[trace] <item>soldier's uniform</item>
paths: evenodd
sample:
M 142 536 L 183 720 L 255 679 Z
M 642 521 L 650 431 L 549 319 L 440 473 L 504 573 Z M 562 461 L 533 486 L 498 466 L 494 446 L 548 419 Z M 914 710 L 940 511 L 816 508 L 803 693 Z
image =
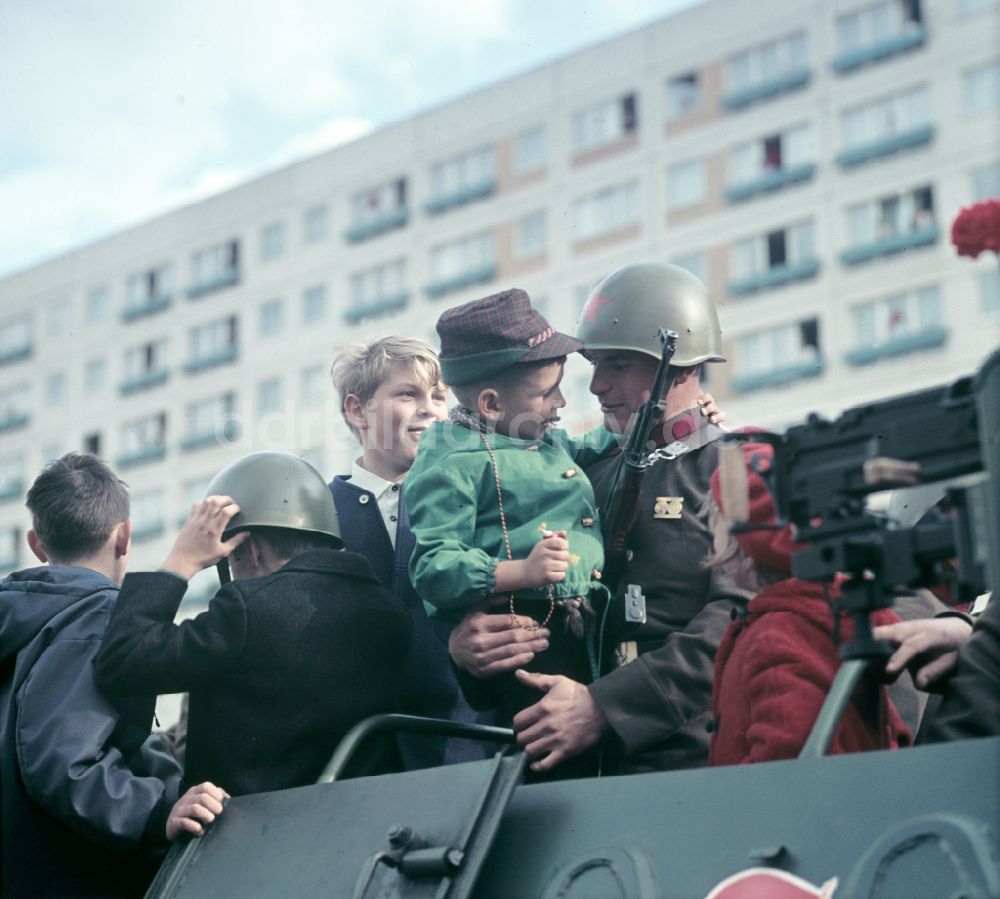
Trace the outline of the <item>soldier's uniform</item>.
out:
M 703 563 L 712 549 L 712 536 L 699 514 L 718 460 L 717 440 L 722 431 L 691 410 L 664 423 L 661 456 L 646 472 L 636 521 L 629 534 L 627 564 L 605 622 L 601 651 L 604 674 L 588 688 L 614 731 L 605 748 L 605 768 L 622 773 L 694 767 L 707 764 L 714 656 L 734 609 L 751 598 L 719 572 L 706 570 Z M 723 359 L 717 314 L 703 284 L 691 274 L 673 265 L 644 264 L 626 267 L 603 280 L 585 304 L 576 334 L 584 343 L 584 351 L 625 350 L 660 358 L 659 327 L 679 332 L 673 366 L 688 367 Z M 614 481 L 619 458 L 613 455 L 587 468 L 601 508 Z M 646 623 L 630 629 L 624 619 L 624 593 L 629 584 L 639 585 L 646 600 Z

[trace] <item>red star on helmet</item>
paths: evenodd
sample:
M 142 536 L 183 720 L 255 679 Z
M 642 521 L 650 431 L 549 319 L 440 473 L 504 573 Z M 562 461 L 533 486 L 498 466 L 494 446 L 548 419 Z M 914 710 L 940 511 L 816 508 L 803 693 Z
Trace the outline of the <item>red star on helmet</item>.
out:
M 583 311 L 583 318 L 590 323 L 596 323 L 596 315 L 598 310 L 602 307 L 611 304 L 612 300 L 603 296 L 599 293 L 593 295 L 587 303 Z

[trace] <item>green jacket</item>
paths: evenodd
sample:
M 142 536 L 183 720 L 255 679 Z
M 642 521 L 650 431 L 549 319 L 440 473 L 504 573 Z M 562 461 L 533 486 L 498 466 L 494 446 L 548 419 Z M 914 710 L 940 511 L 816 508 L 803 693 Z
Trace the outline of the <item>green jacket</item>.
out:
M 496 482 L 491 462 L 479 433 L 451 421 L 438 422 L 422 435 L 415 461 L 405 481 L 405 499 L 417 545 L 410 561 L 410 576 L 421 597 L 439 609 L 464 610 L 495 594 L 495 571 L 498 561 L 507 559 L 501 524 Z M 492 432 L 487 435 L 497 462 L 513 559 L 525 559 L 546 530 L 566 530 L 572 560 L 565 580 L 553 586 L 555 598 L 587 596 L 598 579 L 604 560 L 601 530 L 592 486 L 581 467 L 596 460 L 617 444 L 616 435 L 601 427 L 577 439 L 558 429 L 548 431 L 541 442 L 516 439 Z M 516 592 L 515 599 L 546 599 L 546 587 Z

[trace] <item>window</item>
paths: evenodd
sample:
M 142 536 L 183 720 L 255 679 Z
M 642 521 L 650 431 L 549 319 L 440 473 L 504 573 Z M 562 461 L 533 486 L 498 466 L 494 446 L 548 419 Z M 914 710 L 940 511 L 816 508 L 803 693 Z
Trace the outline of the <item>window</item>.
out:
M 307 324 L 323 321 L 326 317 L 327 299 L 326 287 L 322 285 L 316 285 L 306 289 L 303 294 L 303 321 Z
M 104 388 L 106 375 L 106 364 L 104 359 L 99 358 L 90 360 L 86 363 L 85 368 L 84 377 L 85 389 L 88 394 L 98 393 Z
M 431 253 L 431 269 L 432 279 L 436 282 L 447 282 L 474 273 L 492 269 L 495 265 L 495 242 L 493 232 L 484 232 L 458 241 L 432 248 Z
M 150 539 L 160 535 L 164 528 L 164 491 L 160 489 L 135 492 L 131 497 L 130 509 L 133 528 L 132 535 L 134 540 Z
M 220 286 L 233 283 L 238 272 L 239 258 L 239 241 L 233 240 L 214 247 L 194 253 L 192 257 L 192 267 L 193 283 L 196 289 Z
M 706 198 L 705 167 L 703 160 L 694 160 L 672 166 L 667 170 L 667 209 L 676 210 L 703 203 Z
M 579 154 L 588 152 L 613 143 L 637 131 L 637 114 L 636 95 L 631 93 L 614 99 L 604 101 L 576 112 L 572 119 L 572 136 L 574 153 Z
M 320 404 L 325 401 L 328 395 L 327 372 L 326 367 L 322 365 L 315 365 L 302 369 L 300 376 L 300 395 L 303 402 L 310 405 Z
M 90 453 L 96 455 L 100 455 L 101 447 L 101 436 L 99 432 L 95 432 L 87 435 L 85 435 L 83 442 L 83 452 Z
M 523 176 L 543 169 L 546 164 L 546 134 L 545 127 L 540 125 L 518 135 L 515 140 L 513 148 L 512 171 L 517 176 Z
M 934 224 L 934 207 L 932 186 L 920 187 L 902 194 L 890 194 L 876 200 L 849 207 L 847 211 L 848 230 L 853 245 L 857 246 L 906 235 L 926 229 Z
M 995 270 L 979 273 L 979 288 L 982 313 L 995 314 L 1000 313 L 1000 272 Z
M 353 275 L 351 279 L 351 293 L 353 308 L 359 310 L 372 310 L 382 305 L 405 297 L 406 262 L 402 258 Z
M 697 252 L 675 258 L 672 263 L 684 269 L 697 277 L 703 284 L 707 284 L 707 258 L 705 252 Z
M 514 228 L 514 253 L 515 257 L 522 260 L 537 257 L 545 253 L 546 247 L 546 214 L 543 209 L 516 220 Z
M 172 288 L 172 269 L 168 266 L 162 266 L 157 268 L 152 268 L 140 273 L 134 274 L 128 278 L 126 287 L 127 301 L 127 309 L 146 309 L 152 306 L 160 308 L 168 302 Z
M 433 166 L 431 170 L 431 188 L 433 198 L 437 201 L 445 201 L 468 192 L 477 194 L 480 189 L 493 188 L 495 174 L 494 152 L 492 147 L 484 147 L 440 163 Z
M 266 261 L 281 256 L 285 247 L 285 227 L 283 222 L 275 222 L 262 227 L 260 234 L 260 259 Z
M 942 325 L 942 315 L 940 293 L 936 286 L 929 286 L 918 290 L 894 295 L 855 306 L 852 312 L 857 347 L 878 347 L 893 341 L 938 328 Z
M 85 305 L 85 316 L 88 323 L 98 322 L 106 319 L 108 315 L 109 305 L 109 290 L 105 287 L 100 287 L 92 290 L 87 294 Z
M 279 411 L 282 406 L 282 384 L 280 378 L 275 377 L 258 383 L 257 400 L 257 410 L 258 416 L 262 416 Z
M 271 337 L 280 333 L 283 328 L 283 303 L 279 298 L 262 304 L 259 311 L 259 332 L 262 337 Z
M 61 405 L 65 402 L 66 396 L 66 377 L 65 372 L 55 372 L 48 376 L 46 384 L 46 400 L 48 405 L 53 406 Z
M 24 477 L 24 458 L 19 454 L 0 458 L 0 499 L 7 499 L 15 496 L 19 497 L 23 489 Z
M 326 239 L 328 231 L 328 211 L 326 205 L 318 205 L 304 211 L 303 224 L 304 240 L 306 244 L 315 244 Z
M 808 66 L 807 40 L 805 33 L 798 33 L 783 39 L 759 46 L 732 56 L 728 61 L 726 67 L 726 77 L 727 89 L 731 91 L 741 90 L 781 79 L 804 69 Z
M 806 221 L 775 231 L 735 243 L 730 256 L 732 275 L 737 281 L 762 275 L 774 270 L 797 265 L 815 259 L 815 227 L 811 221 Z
M 185 413 L 187 433 L 185 440 L 186 448 L 216 442 L 220 445 L 235 437 L 235 423 L 234 418 L 236 398 L 234 393 L 228 392 L 224 394 L 188 404 Z
M 12 385 L 0 386 L 0 429 L 26 423 L 28 419 L 31 404 L 30 387 L 26 382 Z
M 963 89 L 965 112 L 969 115 L 973 115 L 990 112 L 1000 107 L 1000 62 L 994 62 L 988 65 L 966 72 L 963 77 Z
M 921 10 L 919 0 L 884 0 L 874 5 L 857 10 L 840 17 L 837 21 L 838 52 L 842 54 L 858 51 L 890 40 L 918 28 L 921 24 Z
M 215 364 L 231 361 L 236 358 L 238 332 L 236 316 L 225 317 L 194 328 L 189 331 L 189 359 L 185 366 L 188 371 L 196 371 Z
M 183 481 L 182 487 L 182 495 L 184 518 L 186 518 L 190 511 L 190 507 L 206 497 L 209 486 L 214 476 L 200 476 Z
M 751 182 L 778 171 L 788 171 L 816 161 L 815 131 L 811 125 L 799 125 L 741 145 L 733 149 L 729 156 L 729 184 L 738 184 Z
M 733 362 L 735 378 L 743 378 L 757 376 L 784 370 L 794 370 L 813 365 L 818 362 L 820 356 L 819 323 L 816 318 L 807 320 L 745 335 L 737 339 L 735 358 Z
M 121 433 L 122 454 L 126 461 L 130 461 L 135 457 L 148 457 L 161 454 L 165 448 L 166 438 L 166 413 L 162 412 L 133 420 L 123 425 Z
M 972 201 L 979 201 L 991 198 L 1000 198 L 1000 161 L 975 170 L 971 174 Z M 4 352 L 0 347 L 0 356 Z
M 0 325 L 0 364 L 7 362 L 13 362 L 26 357 L 30 355 L 32 348 L 32 324 L 30 318 L 25 318 Z
M 576 200 L 574 204 L 574 220 L 575 240 L 578 242 L 592 239 L 630 227 L 638 222 L 638 185 L 636 181 L 631 181 L 624 184 L 611 187 Z
M 5 527 L 0 530 L 0 567 L 8 569 L 15 569 L 18 565 L 19 553 L 21 537 L 18 528 L 14 527 Z
M 165 338 L 160 340 L 148 342 L 126 350 L 125 359 L 125 381 L 138 381 L 166 370 L 166 358 L 167 342 Z
M 352 224 L 356 227 L 364 227 L 373 225 L 406 211 L 407 201 L 407 183 L 405 178 L 399 178 L 375 187 L 355 194 L 351 199 L 352 215 Z
M 699 111 L 701 100 L 698 72 L 691 72 L 669 79 L 666 83 L 666 117 L 668 122 L 674 121 L 688 117 Z
M 866 145 L 924 126 L 930 122 L 929 92 L 925 86 L 919 86 L 897 95 L 845 111 L 841 119 L 844 146 L 849 149 Z
M 71 314 L 71 305 L 69 301 L 61 301 L 53 304 L 49 309 L 49 332 L 51 336 L 56 337 L 66 336 L 70 332 Z

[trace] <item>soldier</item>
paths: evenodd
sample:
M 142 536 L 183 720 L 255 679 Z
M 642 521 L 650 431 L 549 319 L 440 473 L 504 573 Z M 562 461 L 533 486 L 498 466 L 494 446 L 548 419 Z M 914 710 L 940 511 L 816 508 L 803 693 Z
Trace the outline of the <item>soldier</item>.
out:
M 718 316 L 703 284 L 691 274 L 673 265 L 644 264 L 626 267 L 605 278 L 588 299 L 576 332 L 594 369 L 590 389 L 599 400 L 607 428 L 624 433 L 640 406 L 648 400 L 661 349 L 657 330 L 663 326 L 679 333 L 662 427 L 658 427 L 656 460 L 648 471 L 621 582 L 609 608 L 602 638 L 604 674 L 587 687 L 563 675 L 517 674 L 519 680 L 544 692 L 543 698 L 513 719 L 519 742 L 536 759 L 532 768 L 543 772 L 603 741 L 607 766 L 624 773 L 706 765 L 711 715 L 711 679 L 715 651 L 733 612 L 750 598 L 725 575 L 702 567 L 712 547 L 712 535 L 698 513 L 718 461 L 717 440 L 724 432 L 699 414 L 699 373 L 704 362 L 723 362 Z M 518 668 L 546 645 L 534 621 L 520 616 L 498 627 L 495 617 L 473 612 L 454 630 L 450 646 L 456 664 L 474 676 L 486 677 Z M 601 507 L 605 508 L 620 456 L 613 454 L 586 468 Z M 625 589 L 629 583 L 640 586 L 646 600 L 647 622 L 629 631 L 623 613 Z M 612 523 L 604 521 L 605 537 Z
M 313 784 L 346 730 L 370 715 L 394 710 L 413 627 L 405 607 L 382 590 L 366 558 L 344 550 L 335 506 L 324 479 L 307 462 L 285 453 L 254 453 L 226 467 L 211 481 L 208 498 L 195 504 L 160 571 L 127 575 L 96 663 L 98 682 L 115 694 L 136 695 L 190 691 L 185 773 L 189 780 L 209 773 L 234 795 Z M 229 556 L 234 579 L 220 590 L 203 613 L 179 625 L 172 623 L 191 576 Z

